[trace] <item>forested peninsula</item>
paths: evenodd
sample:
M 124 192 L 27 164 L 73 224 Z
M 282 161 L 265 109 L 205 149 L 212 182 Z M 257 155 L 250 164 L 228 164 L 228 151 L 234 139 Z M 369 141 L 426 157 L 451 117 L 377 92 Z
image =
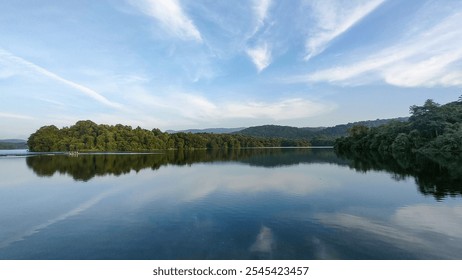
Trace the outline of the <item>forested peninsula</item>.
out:
M 232 149 L 258 147 L 285 147 L 290 146 L 294 147 L 309 146 L 310 144 L 308 140 L 275 138 L 264 138 L 241 135 L 237 134 L 185 133 L 175 133 L 171 134 L 155 129 L 149 130 L 138 127 L 134 129 L 130 126 L 119 124 L 115 125 L 97 124 L 89 120 L 80 121 L 69 127 L 64 127 L 60 129 L 54 125 L 43 126 L 30 136 L 27 142 L 30 151 L 35 152 L 111 152 L 115 151 L 122 152 L 142 152 L 159 150 L 182 149 L 192 150 L 195 149 Z
M 354 153 L 359 154 L 369 152 L 374 152 L 400 160 L 406 157 L 418 155 L 423 155 L 427 157 L 441 161 L 451 161 L 462 158 L 462 95 L 458 101 L 448 103 L 444 105 L 439 104 L 430 99 L 421 106 L 414 105 L 410 107 L 410 111 L 411 115 L 408 121 L 404 122 L 394 121 L 382 126 L 369 128 L 364 126 L 355 126 L 350 129 L 348 137 L 342 137 L 337 139 L 334 147 L 339 154 Z

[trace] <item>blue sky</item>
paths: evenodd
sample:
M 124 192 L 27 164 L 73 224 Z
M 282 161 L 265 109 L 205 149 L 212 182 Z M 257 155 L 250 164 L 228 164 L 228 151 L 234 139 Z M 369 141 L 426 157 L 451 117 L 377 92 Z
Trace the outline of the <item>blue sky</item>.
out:
M 0 138 L 24 138 L 43 125 L 69 126 L 80 120 L 92 120 L 98 123 L 123 124 L 145 128 L 176 129 L 222 127 L 237 127 L 273 124 L 297 126 L 326 126 L 362 120 L 408 116 L 410 105 L 419 104 L 430 98 L 442 104 L 457 99 L 462 93 L 462 0 L 417 1 L 407 0 L 240 0 L 236 1 L 204 0 L 74 0 L 65 1 L 45 0 L 2 1 L 0 10 Z

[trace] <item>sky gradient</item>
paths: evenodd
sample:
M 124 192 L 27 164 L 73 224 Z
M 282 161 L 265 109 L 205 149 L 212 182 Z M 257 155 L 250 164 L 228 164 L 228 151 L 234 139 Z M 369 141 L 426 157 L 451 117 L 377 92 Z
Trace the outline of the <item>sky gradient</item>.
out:
M 92 120 L 97 123 L 115 124 L 120 123 L 145 128 L 176 129 L 223 127 L 243 127 L 268 124 L 299 126 L 326 126 L 363 120 L 409 116 L 409 105 L 419 105 L 430 98 L 441 104 L 458 99 L 462 94 L 462 0 L 419 1 L 399 0 L 295 0 L 291 1 L 259 0 L 218 1 L 212 0 L 74 0 L 66 1 L 44 0 L 2 1 L 0 10 L 0 138 L 26 138 L 43 125 L 69 126 L 80 120 Z

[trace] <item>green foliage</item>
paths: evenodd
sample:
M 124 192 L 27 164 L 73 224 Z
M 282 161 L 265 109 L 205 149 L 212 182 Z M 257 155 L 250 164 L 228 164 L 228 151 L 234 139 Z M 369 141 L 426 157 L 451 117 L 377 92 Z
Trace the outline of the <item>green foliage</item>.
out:
M 354 152 L 354 153 L 377 152 L 385 156 L 393 158 L 398 161 L 403 161 L 403 158 L 414 156 L 417 154 L 422 155 L 442 164 L 446 164 L 459 161 L 462 157 L 462 104 L 461 100 L 443 105 L 438 104 L 429 99 L 421 106 L 414 105 L 410 107 L 411 116 L 408 122 L 391 122 L 385 125 L 367 130 L 364 128 L 355 127 L 351 129 L 349 136 L 340 138 L 336 141 L 335 146 L 336 151 L 342 154 Z
M 66 151 L 94 152 L 99 151 L 118 151 L 122 152 L 135 151 L 137 152 L 146 151 L 176 149 L 184 149 L 188 150 L 201 149 L 234 149 L 256 147 L 310 146 L 310 142 L 306 140 L 302 140 L 278 138 L 259 138 L 242 135 L 200 133 L 199 134 L 185 133 L 178 133 L 172 134 L 164 133 L 157 129 L 148 130 L 138 127 L 134 129 L 130 126 L 118 124 L 114 126 L 101 124 L 99 125 L 89 120 L 85 121 L 79 121 L 73 126 L 60 129 L 53 125 L 41 127 L 35 133 L 31 134 L 28 140 L 29 150 L 37 152 Z

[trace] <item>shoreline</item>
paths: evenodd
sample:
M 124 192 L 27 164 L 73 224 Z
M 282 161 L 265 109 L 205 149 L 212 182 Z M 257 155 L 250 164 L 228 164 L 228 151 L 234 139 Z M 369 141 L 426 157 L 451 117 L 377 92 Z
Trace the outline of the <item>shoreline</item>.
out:
M 109 151 L 79 152 L 60 152 L 62 151 L 54 152 L 31 152 L 27 150 L 23 149 L 11 150 L 0 150 L 0 157 L 16 157 L 25 156 L 48 155 L 52 156 L 57 155 L 66 155 L 70 156 L 87 155 L 134 155 L 159 154 L 163 154 L 168 151 L 176 151 L 179 149 L 169 150 L 163 150 L 144 152 L 131 152 Z M 249 149 L 333 149 L 333 146 L 317 146 L 299 147 L 293 146 L 295 147 L 254 147 L 238 148 L 242 150 Z M 198 149 L 194 149 L 197 151 Z

